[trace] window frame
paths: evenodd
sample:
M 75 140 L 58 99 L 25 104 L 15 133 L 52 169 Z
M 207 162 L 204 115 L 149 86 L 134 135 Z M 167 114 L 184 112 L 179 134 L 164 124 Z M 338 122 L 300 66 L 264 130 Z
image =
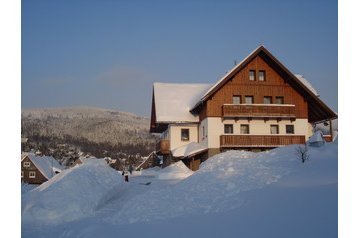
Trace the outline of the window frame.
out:
M 233 95 L 232 98 L 232 104 L 237 105 L 242 104 L 241 95 Z M 239 99 L 239 103 L 235 103 L 235 102 L 234 98 L 238 98 Z
M 27 167 L 27 168 L 31 166 L 31 163 L 28 161 L 24 161 L 23 163 L 23 167 Z
M 181 141 L 189 141 L 190 139 L 190 129 L 188 128 L 181 128 Z M 183 134 L 184 131 L 187 131 L 187 138 L 184 137 Z
M 29 178 L 36 178 L 36 171 L 29 171 Z M 32 176 L 32 174 L 33 174 L 33 175 Z
M 24 171 L 21 171 L 21 178 L 24 178 Z
M 256 81 L 256 70 L 249 70 L 249 81 Z M 252 76 L 251 74 L 252 72 L 253 74 Z M 252 78 L 253 75 L 253 79 Z
M 234 132 L 234 128 L 233 124 L 224 124 L 224 134 L 233 134 Z M 226 130 L 228 129 L 226 128 L 231 128 L 231 132 Z
M 275 104 L 280 104 L 281 105 L 285 103 L 284 96 L 276 96 L 275 99 Z M 278 99 L 282 99 L 282 103 L 278 103 Z
M 285 126 L 286 132 L 286 134 L 295 134 L 295 129 L 293 124 L 289 124 Z M 292 133 L 290 132 L 288 132 L 288 127 L 292 127 Z
M 252 95 L 245 95 L 245 104 L 254 104 L 254 96 Z M 251 100 L 252 98 L 251 103 L 247 103 L 247 98 L 251 98 Z
M 279 132 L 279 125 L 277 124 L 271 124 L 270 127 L 270 134 L 275 135 L 281 134 Z M 272 127 L 273 128 L 277 128 L 277 133 L 273 133 Z
M 266 104 L 272 104 L 273 100 L 272 102 L 272 96 L 264 96 L 263 99 L 263 103 Z M 265 100 L 266 99 L 270 99 L 270 103 L 266 103 Z
M 241 124 L 240 127 L 240 134 L 250 134 L 250 128 L 249 124 Z M 247 133 L 243 133 L 243 128 L 247 128 Z
M 259 70 L 258 75 L 258 81 L 263 81 L 261 82 L 266 81 L 266 71 L 264 70 Z M 261 79 L 260 75 L 261 77 L 261 73 L 263 73 L 262 76 L 263 74 L 263 79 Z

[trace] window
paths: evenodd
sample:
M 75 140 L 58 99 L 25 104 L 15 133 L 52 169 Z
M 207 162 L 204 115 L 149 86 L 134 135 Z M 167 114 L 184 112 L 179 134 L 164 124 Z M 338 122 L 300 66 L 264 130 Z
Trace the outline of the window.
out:
M 36 172 L 34 171 L 30 171 L 29 174 L 29 178 L 35 178 L 36 176 Z
M 270 129 L 271 134 L 279 134 L 279 126 L 277 125 L 272 125 L 271 124 Z
M 205 137 L 205 128 L 206 127 L 202 126 L 202 132 L 203 140 Z
M 224 124 L 224 133 L 227 134 L 233 134 L 233 124 Z
M 259 73 L 259 81 L 266 81 L 266 72 L 264 70 L 260 70 Z
M 277 96 L 276 99 L 275 103 L 278 104 L 284 104 L 284 97 L 282 96 Z
M 24 171 L 21 171 L 21 178 L 25 177 L 24 176 Z
M 264 96 L 264 104 L 272 104 L 272 97 L 270 96 Z
M 240 125 L 240 134 L 249 134 L 249 125 L 245 124 L 244 125 Z
M 233 104 L 241 104 L 241 96 L 235 96 L 234 94 L 233 99 Z
M 255 70 L 250 70 L 249 73 L 249 80 L 251 81 L 255 81 L 256 79 L 256 74 Z
M 294 134 L 294 125 L 286 125 L 286 134 Z
M 245 96 L 245 104 L 253 104 L 254 103 L 253 96 Z
M 31 164 L 29 163 L 31 162 L 25 161 L 23 164 L 24 167 L 30 167 Z
M 181 141 L 189 141 L 189 129 L 181 129 Z

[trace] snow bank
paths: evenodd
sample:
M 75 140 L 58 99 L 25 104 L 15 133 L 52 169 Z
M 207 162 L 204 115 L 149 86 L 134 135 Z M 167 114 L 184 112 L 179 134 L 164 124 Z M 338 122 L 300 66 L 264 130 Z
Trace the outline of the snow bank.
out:
M 59 222 L 75 220 L 87 216 L 91 214 L 108 201 L 114 195 L 121 192 L 121 187 L 122 179 L 120 175 L 103 161 L 93 160 L 88 161 L 84 164 L 64 171 L 54 177 L 40 186 L 25 194 L 22 198 L 22 221 L 25 222 L 35 221 L 55 223 Z
M 183 179 L 184 179 L 192 175 L 194 172 L 187 167 L 182 161 L 179 161 L 163 169 L 158 171 L 158 179 L 163 180 Z
M 41 220 L 36 223 L 23 223 L 22 230 L 24 237 L 85 237 L 89 238 L 126 236 L 133 237 L 196 237 L 267 237 L 313 238 L 318 237 L 337 238 L 338 184 L 338 140 L 319 147 L 308 147 L 309 159 L 303 164 L 296 156 L 297 144 L 260 153 L 240 151 L 230 151 L 214 156 L 202 164 L 200 169 L 187 178 L 176 183 L 158 179 L 159 175 L 167 170 L 156 168 L 141 171 L 143 175 L 130 177 L 129 183 L 120 184 L 115 196 L 110 196 L 98 203 L 92 202 L 87 209 L 92 210 L 100 210 L 96 214 L 68 223 L 58 223 L 52 226 L 42 225 Z M 76 197 L 69 197 L 68 193 L 75 193 L 75 196 L 84 196 L 74 189 L 82 189 L 73 181 L 74 187 L 67 186 L 55 194 L 64 200 L 49 208 L 57 211 L 66 210 L 72 199 L 78 204 Z M 25 204 L 36 204 L 35 212 L 46 206 L 46 198 L 53 198 L 55 195 L 40 196 L 38 191 L 34 200 L 28 199 Z M 92 187 L 85 185 L 89 189 L 87 196 L 91 198 L 99 193 L 98 184 L 94 183 Z M 181 170 L 182 163 L 178 163 L 166 169 L 172 171 Z M 113 176 L 105 169 L 106 176 L 95 176 L 102 179 Z M 28 221 L 31 217 L 29 209 L 26 215 Z M 91 178 L 93 171 L 83 176 Z M 81 211 L 83 216 L 92 214 Z M 142 182 L 152 182 L 147 186 Z M 24 195 L 32 194 L 33 190 Z M 42 198 L 38 203 L 37 198 Z M 58 181 L 57 186 L 62 185 Z

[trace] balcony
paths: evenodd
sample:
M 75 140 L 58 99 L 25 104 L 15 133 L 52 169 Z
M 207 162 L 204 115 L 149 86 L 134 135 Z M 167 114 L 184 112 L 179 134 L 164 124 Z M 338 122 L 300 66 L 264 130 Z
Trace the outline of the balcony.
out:
M 161 139 L 156 145 L 156 152 L 157 150 L 158 154 L 162 154 L 164 155 L 166 154 L 170 154 L 170 141 L 166 139 Z
M 279 147 L 288 145 L 293 144 L 305 144 L 305 136 L 295 135 L 220 135 L 220 147 L 225 148 L 254 147 Z
M 249 118 L 253 117 L 268 118 L 285 118 L 296 119 L 296 109 L 295 105 L 287 104 L 224 104 L 222 107 L 222 116 L 230 118 Z

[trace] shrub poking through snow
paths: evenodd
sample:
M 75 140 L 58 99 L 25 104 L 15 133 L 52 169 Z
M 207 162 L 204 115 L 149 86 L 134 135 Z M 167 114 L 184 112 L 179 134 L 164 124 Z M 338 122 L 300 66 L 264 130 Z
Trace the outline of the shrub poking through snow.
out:
M 296 155 L 299 160 L 303 163 L 307 160 L 309 159 L 308 148 L 307 144 L 303 144 L 305 145 L 298 145 L 296 149 Z

